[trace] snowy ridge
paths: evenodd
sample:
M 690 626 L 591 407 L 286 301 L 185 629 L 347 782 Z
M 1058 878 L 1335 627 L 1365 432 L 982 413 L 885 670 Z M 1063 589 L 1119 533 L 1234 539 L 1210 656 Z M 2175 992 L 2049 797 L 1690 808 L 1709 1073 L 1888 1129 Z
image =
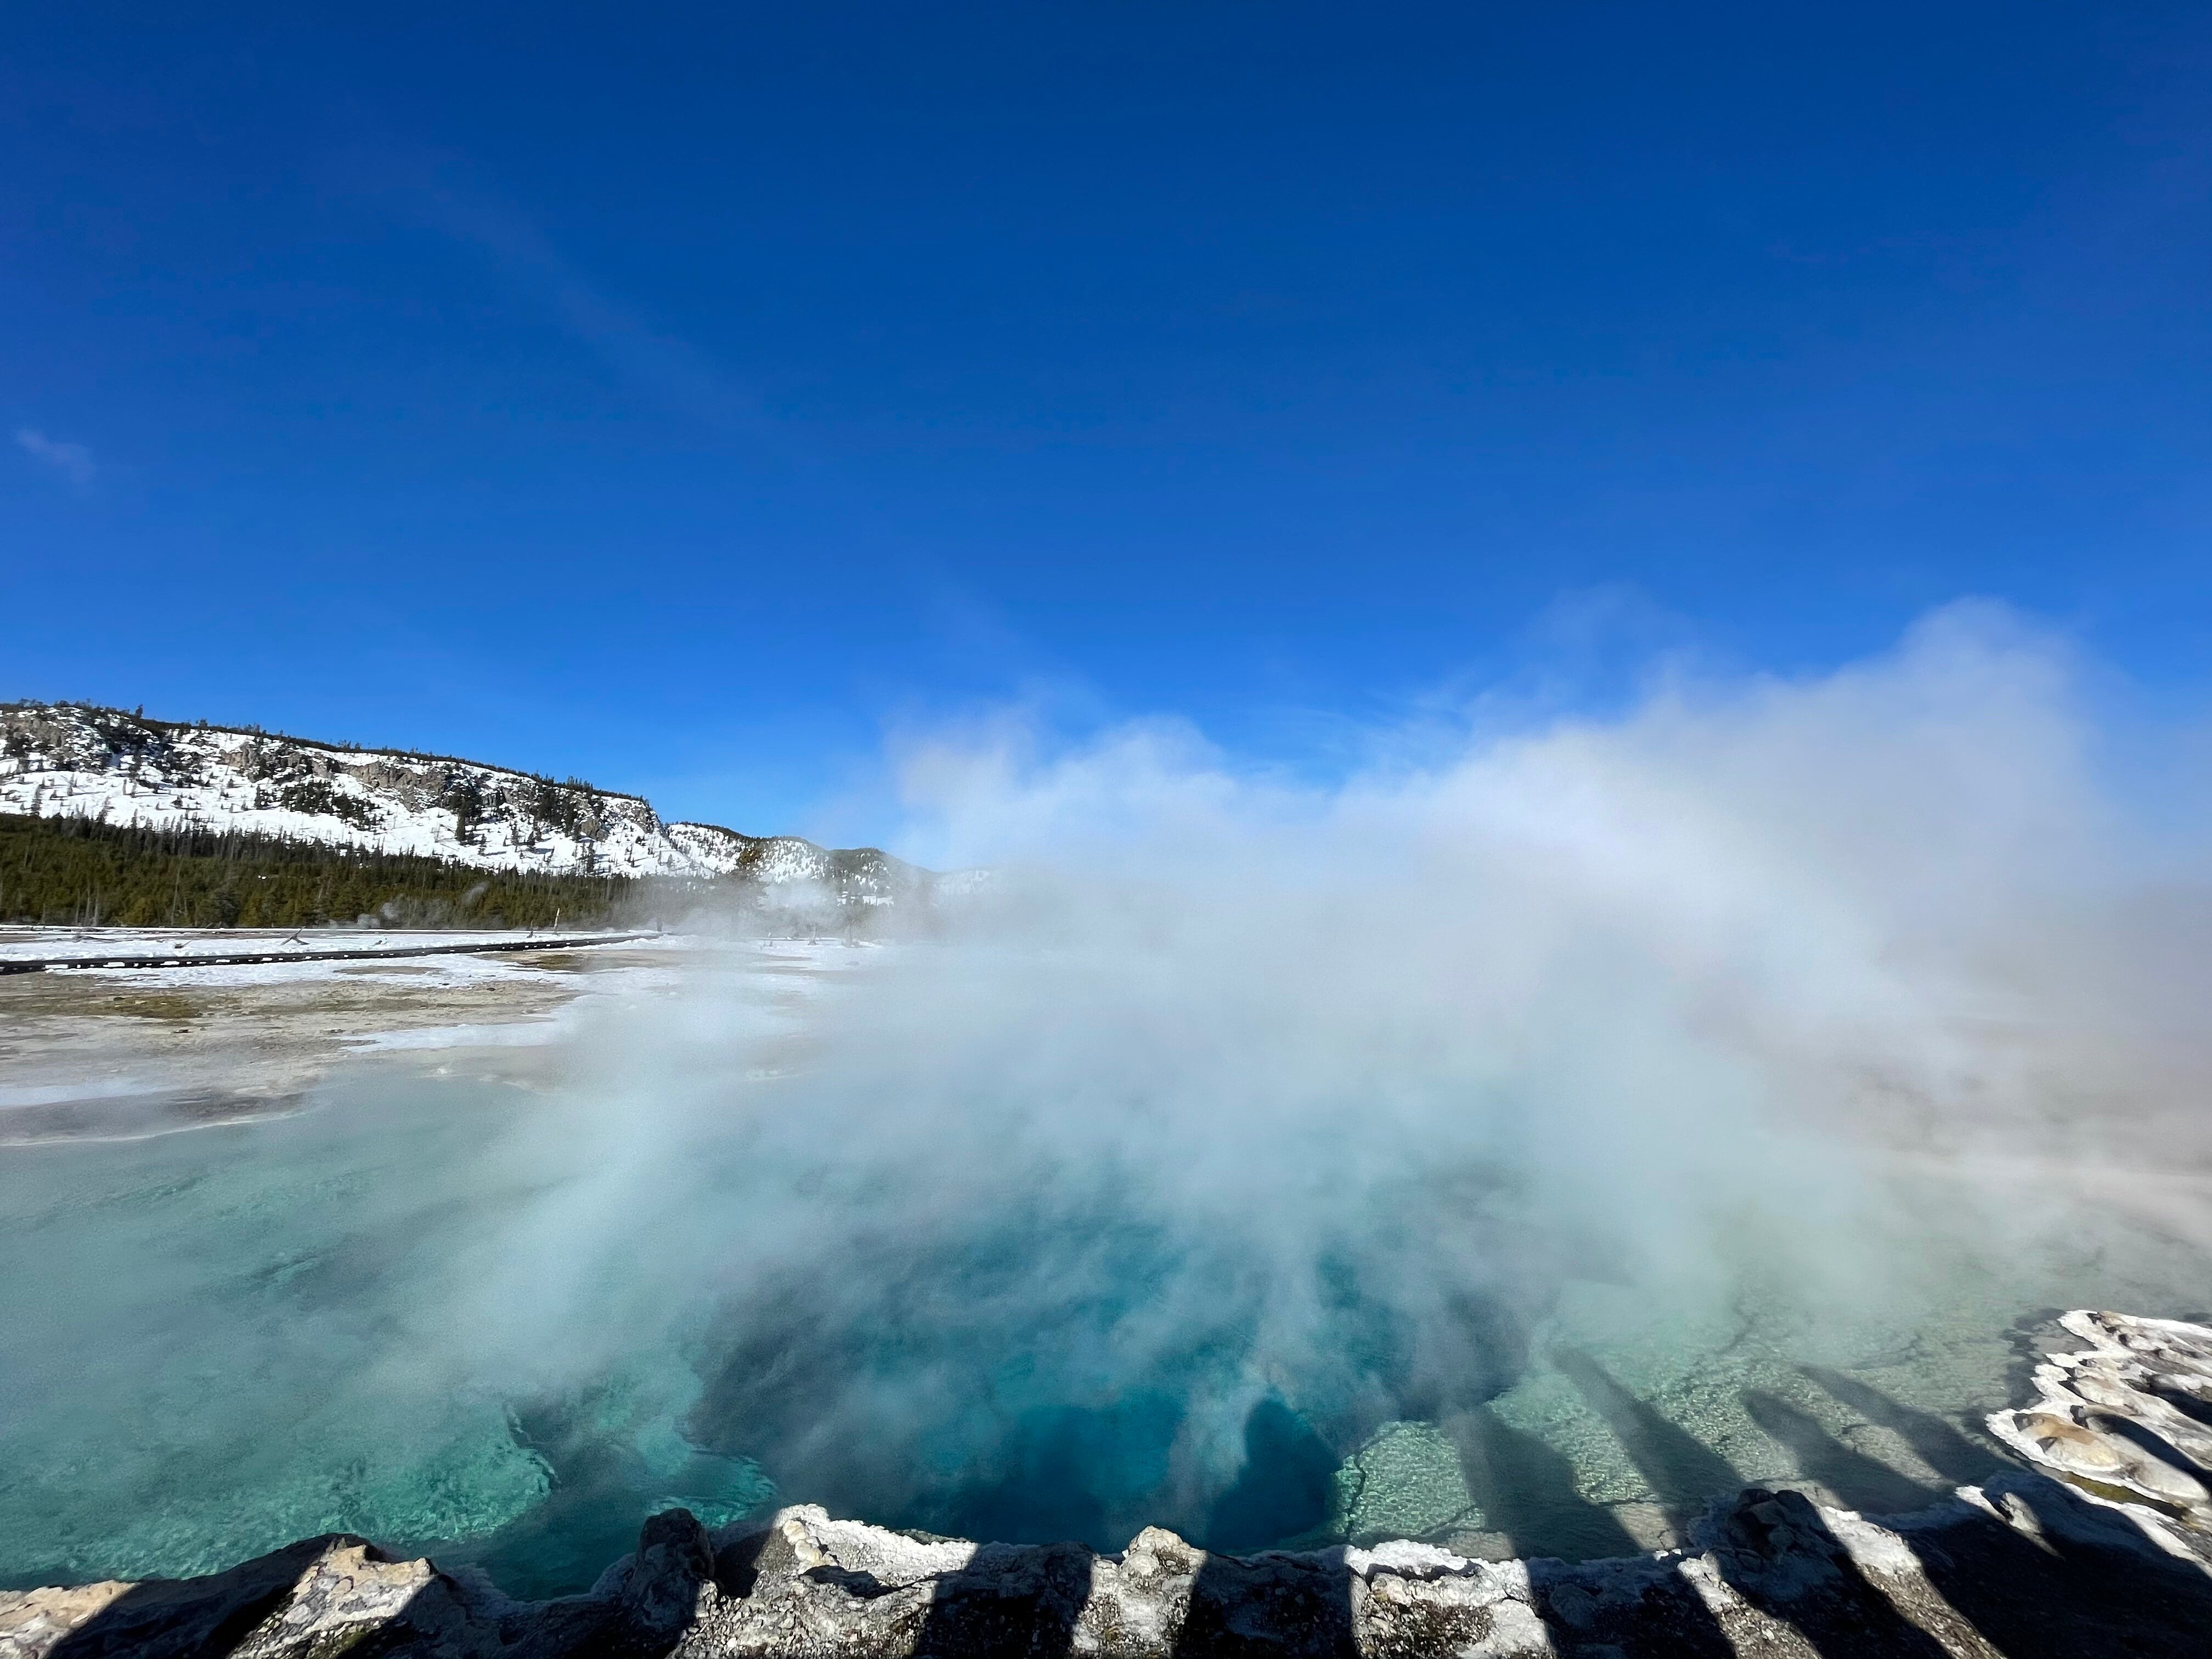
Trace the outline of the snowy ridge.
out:
M 476 763 L 398 750 L 359 750 L 252 730 L 185 725 L 83 704 L 0 704 L 0 812 L 82 818 L 147 829 L 272 836 L 369 852 L 437 858 L 492 871 L 698 879 L 734 878 L 763 886 L 813 885 L 853 902 L 886 903 L 924 891 L 933 876 L 874 849 L 828 850 L 793 836 L 751 837 L 713 824 L 665 823 L 644 799 Z
M 869 904 L 891 903 L 915 895 L 926 886 L 933 890 L 942 879 L 872 848 L 829 850 L 800 838 L 789 836 L 750 837 L 716 825 L 678 822 L 666 826 L 667 839 L 701 870 L 718 876 L 735 876 L 763 885 L 810 884 L 837 892 L 852 901 Z

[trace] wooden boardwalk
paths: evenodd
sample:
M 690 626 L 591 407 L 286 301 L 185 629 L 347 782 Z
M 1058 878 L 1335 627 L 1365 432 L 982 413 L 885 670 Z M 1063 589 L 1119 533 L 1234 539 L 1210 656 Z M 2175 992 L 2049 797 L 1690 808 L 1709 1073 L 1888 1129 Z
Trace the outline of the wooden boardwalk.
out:
M 216 953 L 110 954 L 34 958 L 0 958 L 0 975 L 88 968 L 159 969 L 291 963 L 388 959 L 450 954 L 510 953 L 604 945 L 657 937 L 652 931 L 586 935 L 552 936 L 419 945 L 316 950 L 258 950 Z

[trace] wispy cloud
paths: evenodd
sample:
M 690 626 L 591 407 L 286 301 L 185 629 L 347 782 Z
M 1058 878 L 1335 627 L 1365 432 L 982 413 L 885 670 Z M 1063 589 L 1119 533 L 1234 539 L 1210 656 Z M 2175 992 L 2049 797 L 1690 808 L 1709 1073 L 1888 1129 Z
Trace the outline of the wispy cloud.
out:
M 691 343 L 659 329 L 591 283 L 526 217 L 501 202 L 441 186 L 430 198 L 440 222 L 450 234 L 492 254 L 514 281 L 536 295 L 563 326 L 620 375 L 664 406 L 689 415 L 725 436 L 758 436 L 769 422 L 754 390 L 733 380 Z
M 57 441 L 31 428 L 18 428 L 15 434 L 19 447 L 62 475 L 72 483 L 81 486 L 90 483 L 98 471 L 88 447 L 80 444 Z
M 758 389 L 727 372 L 708 354 L 599 287 L 549 238 L 532 218 L 461 157 L 383 137 L 343 153 L 337 162 L 343 176 L 398 204 L 404 214 L 488 256 L 506 280 L 635 389 L 666 409 L 690 416 L 724 437 L 756 444 L 776 428 Z

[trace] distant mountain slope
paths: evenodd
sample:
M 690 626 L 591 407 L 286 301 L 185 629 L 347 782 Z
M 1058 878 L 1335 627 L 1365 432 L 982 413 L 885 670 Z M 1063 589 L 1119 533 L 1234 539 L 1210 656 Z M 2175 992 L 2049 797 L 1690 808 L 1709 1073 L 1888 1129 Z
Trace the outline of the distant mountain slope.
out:
M 936 884 L 938 877 L 873 848 L 830 850 L 793 836 L 750 837 L 719 826 L 681 821 L 665 826 L 668 841 L 703 871 L 742 878 L 768 886 L 804 883 L 828 888 L 864 902 L 892 902 Z
M 363 750 L 261 732 L 158 720 L 137 714 L 77 704 L 0 704 L 0 811 L 173 830 L 201 830 L 285 837 L 380 854 L 440 859 L 488 870 L 566 876 L 738 879 L 765 887 L 810 885 L 849 902 L 887 903 L 927 890 L 933 876 L 872 848 L 832 851 L 791 836 L 752 837 L 712 824 L 665 823 L 644 799 L 471 761 L 399 750 Z

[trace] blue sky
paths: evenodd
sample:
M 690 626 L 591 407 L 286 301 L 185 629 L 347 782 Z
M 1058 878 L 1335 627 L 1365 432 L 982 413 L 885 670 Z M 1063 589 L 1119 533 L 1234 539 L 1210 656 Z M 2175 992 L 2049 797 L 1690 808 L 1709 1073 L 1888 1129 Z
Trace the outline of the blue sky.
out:
M 1727 665 L 1801 672 L 1881 648 L 1925 609 L 1968 593 L 2002 598 L 2069 632 L 2155 695 L 2197 699 L 2212 640 L 2212 14 L 2203 7 L 1093 5 L 380 9 L 356 24 L 284 9 L 18 6 L 0 71 L 1 696 L 74 697 L 473 756 L 644 791 L 672 814 L 864 840 L 890 823 L 870 781 L 885 730 L 1026 698 L 1066 728 L 1170 713 L 1257 761 L 1325 771 L 1349 729 L 1560 659 L 1600 697 L 1622 662 L 1681 645 Z

